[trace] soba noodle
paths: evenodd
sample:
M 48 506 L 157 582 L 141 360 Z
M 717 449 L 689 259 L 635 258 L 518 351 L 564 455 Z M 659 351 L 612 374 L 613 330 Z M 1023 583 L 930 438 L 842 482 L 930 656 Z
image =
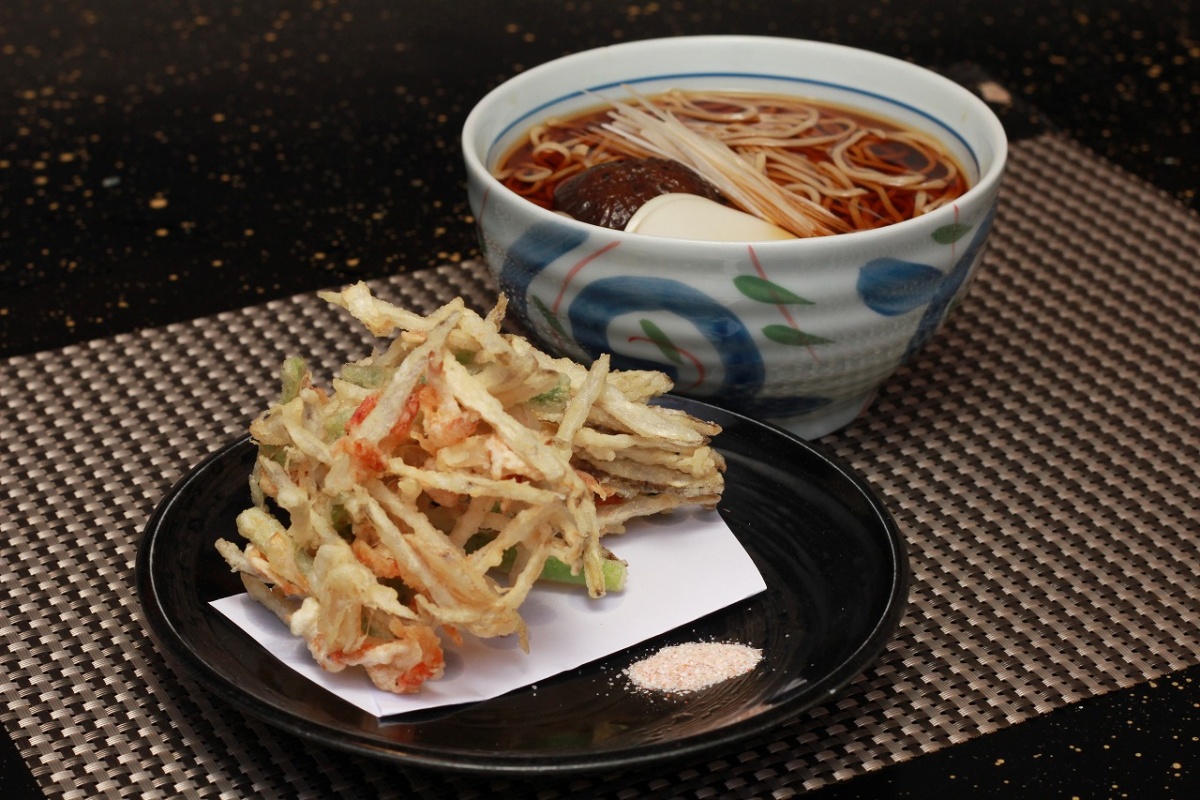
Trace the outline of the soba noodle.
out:
M 621 159 L 655 157 L 681 162 L 718 188 L 732 205 L 801 236 L 815 236 L 882 227 L 923 214 L 953 201 L 968 189 L 965 174 L 941 143 L 930 136 L 857 111 L 785 96 L 673 91 L 653 97 L 635 97 L 564 120 L 548 120 L 530 130 L 527 139 L 503 160 L 495 176 L 511 189 L 546 208 L 554 209 L 554 189 L 565 179 L 598 164 Z

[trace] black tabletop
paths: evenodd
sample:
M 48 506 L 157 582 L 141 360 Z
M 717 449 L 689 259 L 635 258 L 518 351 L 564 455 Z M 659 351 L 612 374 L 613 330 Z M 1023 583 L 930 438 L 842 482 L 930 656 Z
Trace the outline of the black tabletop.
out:
M 236 308 L 303 291 L 477 256 L 456 137 L 475 100 L 512 73 L 568 52 L 621 40 L 696 33 L 750 33 L 821 39 L 885 52 L 995 90 L 991 96 L 1014 139 L 1055 128 L 1194 209 L 1200 209 L 1196 126 L 1200 116 L 1200 15 L 1189 0 L 1101 3 L 1054 0 L 966 3 L 938 0 L 757 2 L 716 0 L 651 3 L 458 0 L 417 4 L 370 0 L 315 0 L 301 4 L 167 0 L 138 4 L 6 0 L 0 7 L 0 357 L 29 353 Z M 812 793 L 821 798 L 959 796 L 1183 797 L 1200 779 L 1195 751 L 1200 732 L 1200 671 L 1193 667 L 1162 680 L 1081 702 L 1027 722 Z M 40 797 L 23 758 L 7 739 L 0 744 L 0 795 Z

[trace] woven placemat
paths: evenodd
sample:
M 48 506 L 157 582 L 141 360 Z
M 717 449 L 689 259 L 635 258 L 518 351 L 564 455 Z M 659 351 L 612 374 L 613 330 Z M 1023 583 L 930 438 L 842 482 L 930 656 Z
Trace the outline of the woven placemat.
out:
M 160 497 L 188 468 L 242 429 L 275 393 L 275 369 L 285 354 L 298 351 L 331 368 L 367 346 L 351 322 L 312 295 L 0 363 L 0 620 L 3 722 L 51 797 L 518 797 L 786 797 L 1002 728 L 1074 701 L 1200 662 L 1197 470 L 1200 466 L 1200 272 L 1200 218 L 1066 140 L 1048 136 L 1015 144 L 992 249 L 967 301 L 919 359 L 895 376 L 863 419 L 823 441 L 877 486 L 908 538 L 915 575 L 909 612 L 884 656 L 836 701 L 737 747 L 653 771 L 590 776 L 543 784 L 405 770 L 309 744 L 245 716 L 185 681 L 163 660 L 143 628 L 134 591 L 134 560 L 142 526 Z M 478 264 L 419 271 L 378 284 L 382 294 L 421 310 L 460 294 L 478 309 L 490 306 L 494 290 Z

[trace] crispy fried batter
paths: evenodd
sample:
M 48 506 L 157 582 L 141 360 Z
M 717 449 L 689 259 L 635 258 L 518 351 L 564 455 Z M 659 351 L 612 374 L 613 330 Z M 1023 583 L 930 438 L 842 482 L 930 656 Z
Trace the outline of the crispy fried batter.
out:
M 250 426 L 260 453 L 250 482 L 255 505 L 237 518 L 243 546 L 220 539 L 217 548 L 254 597 L 281 617 L 327 670 L 362 665 L 377 686 L 391 692 L 410 692 L 442 674 L 443 658 L 438 631 L 455 640 L 463 632 L 483 637 L 517 634 L 526 647 L 527 632 L 518 610 L 548 558 L 557 559 L 581 575 L 592 597 L 604 594 L 602 534 L 621 532 L 629 519 L 692 504 L 715 506 L 723 487 L 724 460 L 707 444 L 720 428 L 680 412 L 646 404 L 671 388 L 661 372 L 611 372 L 605 355 L 588 368 L 543 354 L 523 339 L 500 332 L 505 299 L 485 318 L 471 312 L 459 298 L 425 317 L 397 308 L 359 284 L 322 297 L 350 312 L 376 335 L 393 337 L 380 352 L 344 367 L 329 393 L 315 386 L 303 361 L 288 359 L 281 399 Z

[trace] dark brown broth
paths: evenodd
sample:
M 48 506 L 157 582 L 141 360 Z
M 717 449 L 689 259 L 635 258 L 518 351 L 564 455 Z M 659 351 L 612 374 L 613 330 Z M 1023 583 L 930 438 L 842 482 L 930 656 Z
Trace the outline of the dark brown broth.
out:
M 855 149 L 854 162 L 881 172 L 894 173 L 908 171 L 923 172 L 931 180 L 941 180 L 953 171 L 955 177 L 942 189 L 926 191 L 929 197 L 953 199 L 969 189 L 965 172 L 950 153 L 938 142 L 935 148 L 919 148 L 895 139 L 876 140 L 868 134 Z M 885 226 L 914 216 L 917 199 L 913 192 L 893 187 L 870 186 L 868 193 L 853 201 L 823 200 L 822 204 L 846 223 L 851 231 Z M 560 182 L 583 169 L 583 165 L 566 163 L 557 153 L 536 153 L 532 139 L 528 135 L 505 155 L 495 170 L 498 175 L 528 167 L 562 171 L 549 179 L 531 184 L 509 175 L 501 179 L 506 186 L 545 208 L 554 209 L 553 192 Z M 763 113 L 800 106 L 816 109 L 821 116 L 812 131 L 819 132 L 842 127 L 846 119 L 858 128 L 889 133 L 912 131 L 894 121 L 856 109 L 822 101 L 776 95 L 727 92 L 726 97 L 756 101 Z M 610 107 L 599 106 L 567 118 L 544 121 L 545 137 L 561 143 L 580 139 L 596 144 L 611 136 L 599 127 L 609 119 Z M 817 164 L 832 164 L 828 146 L 784 148 Z M 709 111 L 724 112 L 737 109 L 736 105 L 708 99 L 697 100 L 693 97 L 695 103 Z M 599 161 L 630 157 L 618 154 L 608 154 Z M 657 103 L 665 95 L 658 95 L 648 99 Z

